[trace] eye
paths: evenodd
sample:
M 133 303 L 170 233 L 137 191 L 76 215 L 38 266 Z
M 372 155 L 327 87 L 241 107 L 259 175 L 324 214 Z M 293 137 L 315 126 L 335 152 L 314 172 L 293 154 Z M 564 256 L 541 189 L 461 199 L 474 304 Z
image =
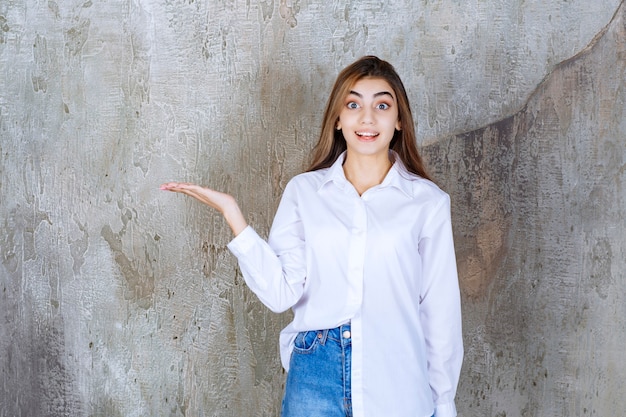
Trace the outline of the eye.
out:
M 358 103 L 354 102 L 355 101 L 351 101 L 347 103 L 347 107 L 350 109 L 358 109 L 359 107 Z
M 386 103 L 380 103 L 375 107 L 379 110 L 384 110 L 389 109 L 390 106 Z

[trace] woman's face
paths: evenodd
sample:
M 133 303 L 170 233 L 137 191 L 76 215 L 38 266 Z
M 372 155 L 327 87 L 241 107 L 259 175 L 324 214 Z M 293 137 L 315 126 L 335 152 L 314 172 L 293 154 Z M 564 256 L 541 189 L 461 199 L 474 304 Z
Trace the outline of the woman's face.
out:
M 394 136 L 395 130 L 400 130 L 401 126 L 398 116 L 398 106 L 394 91 L 386 80 L 379 78 L 362 78 L 354 84 L 346 98 L 339 114 L 339 120 L 336 127 L 341 130 L 346 141 L 348 153 L 356 155 L 387 156 L 389 145 Z

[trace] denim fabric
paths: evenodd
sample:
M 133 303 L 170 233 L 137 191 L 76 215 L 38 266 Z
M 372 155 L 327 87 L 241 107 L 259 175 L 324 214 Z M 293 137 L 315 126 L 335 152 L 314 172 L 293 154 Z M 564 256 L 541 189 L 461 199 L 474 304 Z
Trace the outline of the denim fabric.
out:
M 291 356 L 281 414 L 282 417 L 352 417 L 351 394 L 351 344 L 350 325 L 343 325 L 334 329 L 302 332 L 297 335 L 293 351 Z

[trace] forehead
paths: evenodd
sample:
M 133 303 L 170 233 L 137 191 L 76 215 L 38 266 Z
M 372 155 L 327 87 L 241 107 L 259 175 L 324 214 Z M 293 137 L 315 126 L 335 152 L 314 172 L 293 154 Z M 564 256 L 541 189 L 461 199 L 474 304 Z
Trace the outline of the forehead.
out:
M 365 96 L 374 94 L 382 92 L 386 92 L 390 93 L 395 96 L 394 90 L 392 87 L 385 79 L 376 77 L 365 77 L 356 81 L 351 87 L 349 91 L 353 91 L 361 94 Z

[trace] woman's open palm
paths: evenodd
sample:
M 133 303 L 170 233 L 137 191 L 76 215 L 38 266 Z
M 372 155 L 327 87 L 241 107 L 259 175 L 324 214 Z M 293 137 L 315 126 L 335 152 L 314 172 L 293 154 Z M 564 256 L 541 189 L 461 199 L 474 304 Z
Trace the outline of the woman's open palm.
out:
M 205 187 L 189 183 L 170 182 L 161 185 L 160 189 L 184 194 L 190 196 L 207 205 L 219 211 L 225 218 L 235 235 L 239 234 L 247 225 L 244 218 L 234 197 L 229 194 L 224 193 Z

